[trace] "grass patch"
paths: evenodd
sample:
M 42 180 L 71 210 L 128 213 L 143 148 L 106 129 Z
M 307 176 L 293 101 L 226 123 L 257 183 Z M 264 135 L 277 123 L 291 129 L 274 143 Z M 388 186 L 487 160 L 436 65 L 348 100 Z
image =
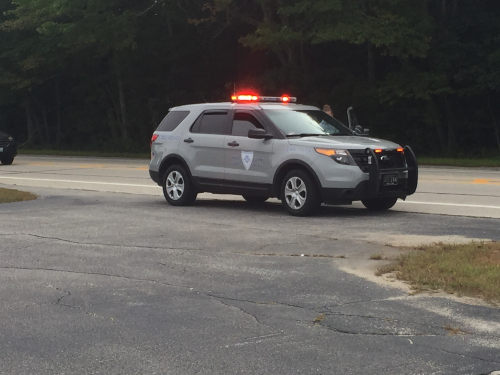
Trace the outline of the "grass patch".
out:
M 59 150 L 46 149 L 21 149 L 17 152 L 22 155 L 41 155 L 64 156 L 74 156 L 89 157 L 87 156 L 96 157 L 112 157 L 127 158 L 146 159 L 150 159 L 150 153 L 117 152 L 88 151 Z
M 0 203 L 8 203 L 26 201 L 37 199 L 37 195 L 27 192 L 12 189 L 0 188 Z
M 394 273 L 395 277 L 408 282 L 417 292 L 442 290 L 451 293 L 473 297 L 479 297 L 489 301 L 500 302 L 500 242 L 472 242 L 467 244 L 453 245 L 440 243 L 416 248 L 417 251 L 404 255 L 399 256 L 394 264 L 380 268 L 375 275 L 379 276 L 386 273 Z
M 460 328 L 448 325 L 447 325 L 443 327 L 443 328 L 448 331 L 448 335 L 452 336 L 457 335 L 463 335 L 467 333 L 463 331 Z
M 467 167 L 500 167 L 500 157 L 492 158 L 444 158 L 422 157 L 418 157 L 418 161 L 419 165 L 444 166 Z
M 381 260 L 382 258 L 382 257 L 381 253 L 375 253 L 371 255 L 370 258 L 372 260 Z
M 325 314 L 323 313 L 320 314 L 312 321 L 317 324 L 322 322 L 324 320 L 325 316 Z

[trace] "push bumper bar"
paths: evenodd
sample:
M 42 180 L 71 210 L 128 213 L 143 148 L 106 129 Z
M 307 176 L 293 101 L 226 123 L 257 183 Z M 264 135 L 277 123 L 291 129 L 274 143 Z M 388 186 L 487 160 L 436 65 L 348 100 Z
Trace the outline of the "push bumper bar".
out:
M 403 168 L 380 169 L 378 161 L 373 150 L 368 148 L 366 150 L 372 161 L 369 171 L 369 179 L 361 182 L 354 188 L 322 188 L 321 193 L 323 201 L 329 204 L 349 204 L 355 201 L 367 199 L 388 198 L 399 198 L 404 199 L 416 191 L 418 180 L 418 165 L 415 155 L 409 146 L 404 146 L 404 153 L 407 167 Z M 381 187 L 383 176 L 398 173 L 407 171 L 408 175 L 404 185 L 393 190 L 385 190 L 381 191 Z
M 367 198 L 372 198 L 384 196 L 397 196 L 404 199 L 407 196 L 415 193 L 418 182 L 418 164 L 414 153 L 409 146 L 404 146 L 404 152 L 407 166 L 406 168 L 402 168 L 380 169 L 378 161 L 374 151 L 368 147 L 366 151 L 371 157 L 372 161 L 369 172 L 369 178 L 367 186 Z M 387 192 L 380 192 L 380 186 L 383 175 L 393 174 L 396 172 L 408 172 L 408 176 L 406 186 L 404 189 Z

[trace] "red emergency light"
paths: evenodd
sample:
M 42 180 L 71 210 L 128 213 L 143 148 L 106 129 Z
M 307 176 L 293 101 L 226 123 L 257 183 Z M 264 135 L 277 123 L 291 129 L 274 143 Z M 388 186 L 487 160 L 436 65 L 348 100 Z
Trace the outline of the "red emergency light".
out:
M 295 103 L 298 99 L 295 97 L 291 97 L 288 95 L 282 95 L 281 97 L 261 96 L 256 95 L 252 94 L 239 94 L 231 96 L 231 100 L 234 102 L 268 102 Z

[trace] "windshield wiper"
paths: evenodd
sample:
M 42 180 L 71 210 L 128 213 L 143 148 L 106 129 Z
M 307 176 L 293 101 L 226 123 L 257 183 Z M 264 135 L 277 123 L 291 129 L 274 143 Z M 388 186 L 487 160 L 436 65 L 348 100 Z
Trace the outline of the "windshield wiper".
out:
M 286 135 L 287 139 L 289 137 L 302 137 L 319 136 L 327 136 L 330 134 L 322 133 L 302 133 L 298 134 L 290 134 Z

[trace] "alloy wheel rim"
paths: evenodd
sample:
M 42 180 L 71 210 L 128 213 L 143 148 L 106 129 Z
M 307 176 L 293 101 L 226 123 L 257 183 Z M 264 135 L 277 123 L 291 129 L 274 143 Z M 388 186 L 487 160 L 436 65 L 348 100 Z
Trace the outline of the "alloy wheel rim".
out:
M 294 210 L 298 210 L 302 208 L 306 202 L 307 198 L 307 190 L 305 184 L 301 178 L 297 177 L 292 177 L 286 182 L 285 187 L 285 191 L 284 193 L 286 202 L 289 207 Z
M 184 192 L 185 187 L 183 175 L 177 171 L 172 171 L 167 178 L 166 190 L 169 198 L 175 201 L 180 199 Z

